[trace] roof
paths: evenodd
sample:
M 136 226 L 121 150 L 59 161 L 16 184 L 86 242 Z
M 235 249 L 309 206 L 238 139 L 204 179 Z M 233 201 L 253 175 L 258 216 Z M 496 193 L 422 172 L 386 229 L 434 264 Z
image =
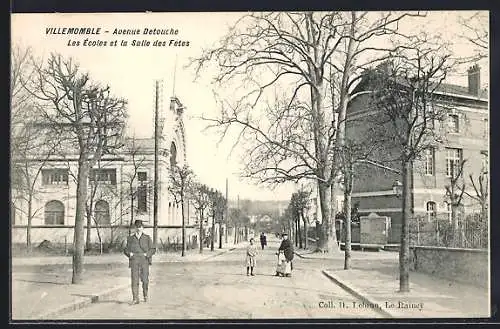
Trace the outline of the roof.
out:
M 154 149 L 154 138 L 126 138 L 126 139 L 125 143 L 128 149 L 146 150 L 150 149 Z
M 477 100 L 488 101 L 488 89 L 485 88 L 480 90 L 479 96 L 474 94 L 470 93 L 468 87 L 449 83 L 443 83 L 438 86 L 436 90 L 437 92 L 446 93 L 451 95 L 460 97 L 461 96 L 469 98 L 476 98 Z M 372 69 L 367 71 L 361 82 L 355 87 L 353 92 L 367 90 L 374 80 L 374 76 L 373 75 L 376 71 Z M 397 82 L 404 85 L 407 83 L 401 80 L 398 77 Z
M 438 91 L 463 96 L 473 97 L 478 95 L 476 95 L 469 93 L 468 87 L 461 86 L 447 83 L 441 83 L 441 84 L 437 89 Z M 487 100 L 488 98 L 488 90 L 486 89 L 481 89 L 479 95 L 478 99 L 483 99 Z

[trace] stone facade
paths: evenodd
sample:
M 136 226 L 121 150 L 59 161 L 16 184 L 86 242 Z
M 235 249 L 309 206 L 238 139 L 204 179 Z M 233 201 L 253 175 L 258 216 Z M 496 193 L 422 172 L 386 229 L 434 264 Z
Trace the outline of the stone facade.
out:
M 452 153 L 451 148 L 460 150 L 460 158 L 466 160 L 463 176 L 467 191 L 475 195 L 469 179 L 471 174 L 476 182 L 480 173 L 488 171 L 489 137 L 489 110 L 487 96 L 483 91 L 471 94 L 468 88 L 445 84 L 438 93 L 446 99 L 447 118 L 456 118 L 457 131 L 449 130 L 448 121 L 435 122 L 435 128 L 444 141 L 436 145 L 426 162 L 424 155 L 415 160 L 412 172 L 412 206 L 415 216 L 425 216 L 429 218 L 451 218 L 451 210 L 447 202 L 445 186 L 450 184 L 450 178 L 447 174 L 447 160 Z M 392 231 L 389 237 L 389 243 L 399 243 L 401 224 L 401 199 L 397 197 L 391 186 L 402 177 L 398 174 L 367 163 L 357 165 L 353 194 L 353 204 L 359 201 L 359 211 L 362 216 L 374 212 L 382 216 L 390 216 L 392 220 Z M 347 137 L 354 139 L 366 138 L 369 130 L 376 121 L 377 112 L 370 108 L 370 95 L 362 95 L 350 102 L 347 114 Z M 400 170 L 402 165 L 396 160 L 400 154 L 396 145 L 384 145 L 382 150 L 372 155 L 370 159 L 393 169 Z M 465 195 L 462 202 L 465 215 L 480 212 L 480 203 Z M 480 72 L 474 72 L 478 78 Z M 432 169 L 427 165 L 432 162 Z
M 128 227 L 132 220 L 142 220 L 147 228 L 153 226 L 154 138 L 127 138 L 120 154 L 104 157 L 99 166 L 90 170 L 88 198 L 93 200 L 95 215 L 99 212 L 101 221 L 98 226 L 105 240 L 111 240 L 112 232 L 121 227 Z M 32 242 L 36 244 L 46 239 L 56 243 L 72 242 L 76 207 L 76 188 L 77 154 L 57 154 L 58 158 L 51 158 L 40 171 L 34 186 L 32 209 Z M 175 202 L 168 188 L 170 181 L 170 168 L 175 163 L 181 166 L 186 163 L 186 144 L 183 120 L 184 107 L 177 98 L 172 98 L 169 107 L 161 112 L 161 135 L 159 149 L 158 213 L 159 239 L 174 239 L 181 234 L 178 229 L 182 224 L 181 206 Z M 28 204 L 19 191 L 13 190 L 12 195 L 11 221 L 12 225 L 12 243 L 26 243 L 27 212 Z M 185 209 L 188 227 L 195 225 L 196 214 L 193 207 L 188 205 Z M 91 237 L 92 241 L 97 241 L 97 230 L 94 222 Z M 197 228 L 188 230 L 189 235 L 197 235 Z M 41 169 L 35 165 L 33 170 Z

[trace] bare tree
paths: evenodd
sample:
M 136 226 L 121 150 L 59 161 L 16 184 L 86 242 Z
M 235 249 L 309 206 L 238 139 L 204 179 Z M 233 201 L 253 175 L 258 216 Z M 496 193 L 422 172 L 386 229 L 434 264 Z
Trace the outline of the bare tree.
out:
M 211 237 L 210 244 L 211 251 L 214 251 L 215 233 L 215 225 L 217 220 L 220 224 L 222 222 L 222 218 L 226 205 L 226 201 L 222 193 L 222 192 L 216 190 L 210 189 L 208 194 L 209 198 L 209 207 L 210 217 L 212 218 L 211 229 Z
M 309 205 L 311 192 L 302 188 L 298 191 L 293 193 L 290 202 L 291 208 L 293 211 L 294 216 L 293 216 L 296 221 L 297 235 L 296 240 L 298 239 L 299 248 L 307 248 L 307 219 L 305 215 L 305 212 Z M 303 223 L 303 233 L 300 227 L 300 221 L 304 222 Z
M 484 170 L 478 174 L 477 183 L 474 179 L 473 174 L 469 174 L 469 178 L 472 186 L 474 190 L 474 194 L 468 193 L 470 192 L 465 191 L 465 194 L 471 198 L 479 203 L 481 207 L 481 221 L 488 221 L 488 200 L 489 196 L 488 189 L 488 170 Z
M 71 59 L 65 59 L 60 55 L 52 54 L 45 65 L 36 63 L 33 59 L 36 77 L 32 84 L 26 85 L 31 94 L 44 103 L 42 124 L 47 130 L 66 138 L 66 146 L 78 150 L 78 162 L 77 185 L 76 208 L 74 238 L 73 270 L 72 283 L 79 283 L 83 281 L 84 229 L 85 207 L 87 200 L 89 171 L 103 154 L 113 153 L 114 149 L 121 147 L 123 129 L 125 124 L 126 112 L 126 101 L 112 96 L 108 87 L 104 88 L 92 83 L 88 74 L 82 74 L 77 64 Z
M 452 246 L 457 247 L 461 245 L 462 235 L 460 232 L 459 225 L 458 210 L 462 204 L 462 201 L 465 190 L 465 185 L 463 177 L 464 166 L 467 160 L 465 159 L 455 161 L 451 163 L 449 184 L 445 185 L 445 195 L 451 207 L 452 229 L 452 237 L 453 235 Z
M 449 110 L 446 99 L 442 98 L 435 93 L 450 70 L 453 64 L 449 59 L 450 55 L 442 44 L 432 42 L 425 35 L 418 38 L 414 38 L 402 49 L 394 54 L 394 60 L 376 72 L 372 77 L 380 87 L 372 96 L 372 105 L 375 110 L 375 114 L 366 120 L 372 120 L 371 131 L 368 135 L 381 143 L 388 154 L 396 154 L 395 159 L 400 162 L 403 186 L 402 225 L 400 252 L 400 291 L 405 292 L 409 290 L 409 219 L 413 217 L 413 210 L 411 206 L 412 173 L 414 160 L 422 154 L 424 150 L 434 147 L 442 140 L 442 134 L 435 124 L 443 119 Z
M 488 57 L 489 41 L 489 30 L 488 11 L 483 11 L 481 12 L 475 12 L 471 15 L 464 14 L 459 16 L 458 19 L 459 24 L 464 28 L 464 33 L 459 34 L 459 37 L 466 40 L 475 47 L 476 53 L 473 57 L 469 59 L 476 61 Z
M 409 15 L 389 13 L 375 16 L 368 13 L 324 12 L 320 13 L 306 12 L 282 12 L 278 13 L 251 13 L 242 17 L 216 47 L 203 53 L 201 57 L 194 60 L 198 72 L 208 61 L 216 62 L 218 73 L 214 82 L 231 86 L 231 93 L 235 96 L 235 83 L 240 84 L 244 92 L 234 103 L 227 101 L 223 104 L 220 118 L 211 120 L 213 126 L 222 128 L 222 139 L 230 127 L 237 126 L 240 130 L 236 143 L 246 143 L 247 153 L 245 175 L 258 179 L 261 183 L 272 184 L 309 179 L 318 182 L 323 232 L 320 244 L 321 250 L 339 250 L 335 238 L 335 227 L 331 222 L 331 187 L 335 178 L 335 160 L 331 151 L 340 122 L 345 119 L 345 111 L 350 90 L 358 80 L 351 78 L 356 72 L 360 64 L 355 61 L 367 53 L 380 50 L 368 43 L 374 39 L 396 33 L 398 21 Z M 332 108 L 327 107 L 326 97 L 335 97 L 328 94 L 328 85 L 333 83 L 329 74 L 332 70 L 337 71 L 336 79 L 340 80 L 340 105 Z M 288 90 L 266 107 L 262 105 L 276 89 Z M 255 109 L 262 109 L 263 115 L 257 117 Z M 340 141 L 343 135 L 340 130 Z
M 143 150 L 135 137 L 127 139 L 123 149 L 123 153 L 125 156 L 128 164 L 127 169 L 122 175 L 122 183 L 126 184 L 126 188 L 123 192 L 123 197 L 127 198 L 129 206 L 124 208 L 124 213 L 130 216 L 129 222 L 129 226 L 133 224 L 135 214 L 139 212 L 139 198 L 145 198 L 145 202 L 141 207 L 148 209 L 150 209 L 150 198 L 146 197 L 152 192 L 152 183 L 145 169 L 147 159 L 145 154 L 143 154 Z M 142 174 L 142 178 L 138 176 Z M 143 212 L 145 209 L 141 209 Z
M 61 138 L 52 134 L 47 134 L 38 124 L 41 117 L 40 109 L 36 99 L 25 89 L 25 82 L 33 80 L 33 68 L 30 64 L 31 50 L 14 46 L 11 55 L 10 91 L 11 107 L 11 133 L 10 146 L 11 188 L 13 192 L 11 199 L 13 206 L 22 213 L 26 215 L 27 220 L 26 245 L 29 253 L 32 247 L 31 236 L 32 220 L 42 208 L 33 209 L 35 199 L 44 192 L 40 187 L 40 178 L 42 171 L 47 165 L 49 161 L 58 150 Z M 27 209 L 18 204 L 21 200 L 26 203 Z M 66 183 L 68 178 L 66 174 Z
M 358 174 L 355 168 L 357 164 L 361 163 L 374 153 L 379 145 L 373 138 L 367 146 L 364 141 L 360 142 L 346 138 L 340 149 L 335 149 L 338 155 L 339 162 L 341 165 L 340 173 L 342 174 L 342 183 L 344 194 L 343 212 L 345 225 L 344 268 L 346 270 L 351 268 L 351 253 L 352 249 L 351 245 L 352 239 L 351 233 L 352 215 L 352 195 L 355 176 Z
M 210 190 L 207 185 L 195 182 L 191 190 L 190 195 L 195 208 L 198 214 L 199 218 L 199 254 L 203 253 L 203 242 L 204 234 L 203 225 L 205 218 L 206 212 L 210 204 L 209 192 Z
M 176 204 L 181 204 L 182 226 L 182 247 L 181 256 L 185 256 L 186 244 L 186 229 L 185 208 L 190 189 L 193 183 L 194 175 L 191 169 L 186 165 L 180 167 L 179 165 L 175 165 L 171 170 L 170 176 L 171 178 L 171 183 L 168 188 L 175 200 Z

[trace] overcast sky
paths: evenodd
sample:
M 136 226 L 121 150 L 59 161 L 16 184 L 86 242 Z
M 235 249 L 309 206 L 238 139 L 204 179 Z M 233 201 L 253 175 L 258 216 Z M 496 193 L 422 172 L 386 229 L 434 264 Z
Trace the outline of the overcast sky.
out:
M 273 191 L 265 188 L 260 188 L 238 178 L 240 167 L 238 151 L 229 156 L 230 140 L 216 147 L 217 138 L 213 133 L 203 132 L 206 122 L 196 118 L 203 116 L 215 116 L 217 109 L 210 83 L 210 72 L 206 72 L 201 80 L 194 82 L 193 71 L 184 69 L 189 57 L 199 55 L 202 48 L 206 48 L 212 45 L 225 34 L 228 26 L 241 16 L 241 13 L 163 13 L 65 14 L 12 14 L 11 19 L 12 43 L 23 47 L 31 46 L 38 56 L 46 56 L 52 51 L 75 58 L 83 70 L 88 71 L 93 79 L 109 85 L 115 95 L 126 98 L 129 103 L 129 132 L 139 137 L 152 137 L 154 102 L 154 80 L 162 80 L 163 104 L 167 107 L 170 96 L 175 94 L 186 107 L 187 158 L 189 163 L 201 181 L 224 192 L 226 176 L 229 180 L 230 198 L 234 199 L 238 193 L 240 198 L 288 200 L 293 191 L 294 185 L 283 186 Z M 444 38 L 454 38 L 459 32 L 456 22 L 456 12 L 433 12 L 420 26 L 426 29 L 442 31 Z M 45 30 L 50 27 L 97 27 L 110 32 L 98 36 L 76 35 L 47 35 Z M 128 29 L 178 29 L 178 35 L 165 36 L 141 35 L 133 36 L 111 35 L 115 29 Z M 81 45 L 86 38 L 110 42 L 118 39 L 118 46 L 94 47 Z M 189 42 L 189 46 L 180 46 L 152 47 L 155 39 L 169 41 L 170 39 Z M 466 72 L 459 72 L 451 78 L 453 83 L 466 85 Z M 149 47 L 131 47 L 132 40 L 148 40 L 152 43 Z M 485 65 L 482 71 L 482 82 L 487 85 L 489 73 Z M 80 46 L 68 46 L 69 40 L 80 41 Z M 458 51 L 467 51 L 467 47 L 457 42 Z M 120 40 L 127 40 L 130 46 L 124 47 L 119 46 Z M 173 91 L 174 69 L 175 71 L 175 92 Z M 417 28 L 414 24 L 409 27 Z

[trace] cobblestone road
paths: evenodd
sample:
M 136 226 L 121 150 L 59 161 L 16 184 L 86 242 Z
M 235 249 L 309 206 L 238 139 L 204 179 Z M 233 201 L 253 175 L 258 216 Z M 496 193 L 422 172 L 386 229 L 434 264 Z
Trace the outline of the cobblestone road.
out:
M 124 290 L 112 297 L 102 300 L 88 307 L 59 316 L 59 319 L 227 319 L 312 318 L 377 318 L 382 316 L 368 307 L 353 307 L 353 301 L 356 305 L 359 301 L 334 284 L 321 274 L 322 260 L 295 259 L 293 278 L 274 277 L 276 255 L 274 255 L 277 246 L 272 245 L 270 249 L 260 251 L 257 260 L 256 276 L 246 276 L 246 270 L 244 266 L 244 250 L 238 249 L 204 262 L 192 263 L 155 264 L 151 267 L 150 302 L 130 306 L 131 294 L 130 289 Z M 343 302 L 346 308 L 338 307 Z

